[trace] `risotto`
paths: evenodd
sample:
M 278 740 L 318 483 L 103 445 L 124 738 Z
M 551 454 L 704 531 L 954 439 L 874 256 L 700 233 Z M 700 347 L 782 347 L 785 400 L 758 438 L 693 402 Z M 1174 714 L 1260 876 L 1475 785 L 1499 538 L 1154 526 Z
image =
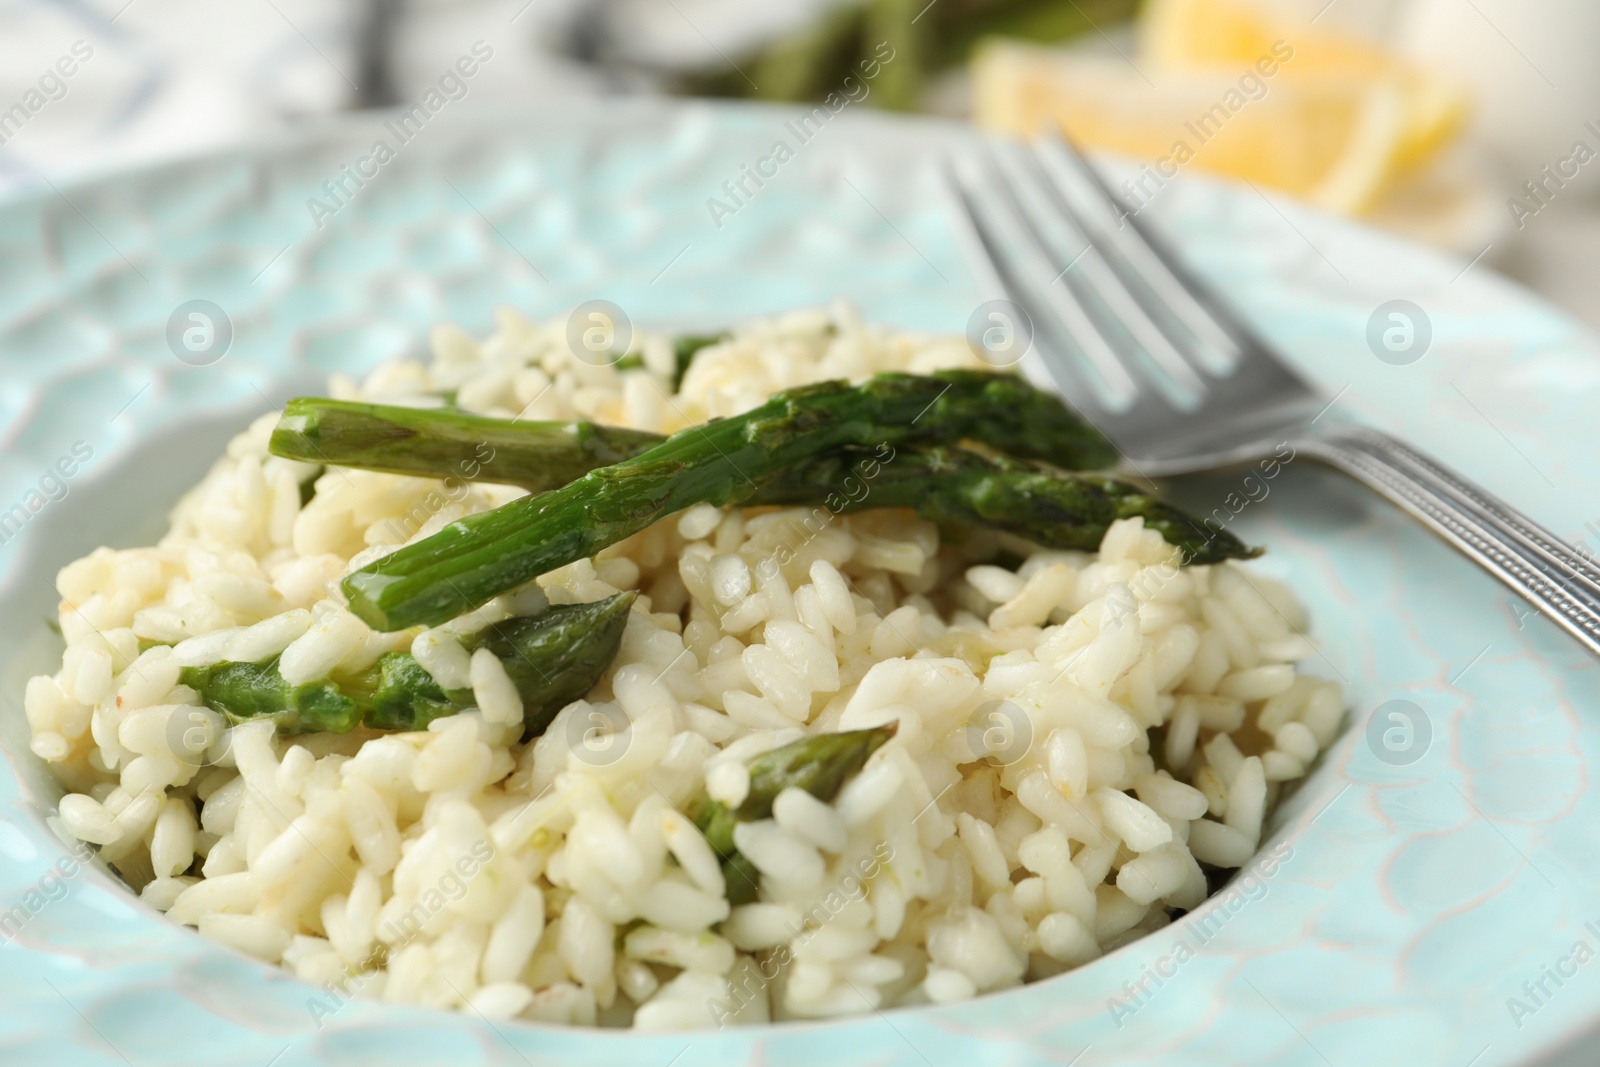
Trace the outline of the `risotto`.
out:
M 321 1026 L 351 996 L 476 1011 L 493 1018 L 663 1030 L 834 1016 L 902 1005 L 952 1002 L 1059 974 L 1167 924 L 1255 854 L 1276 795 L 1334 739 L 1343 711 L 1338 687 L 1296 671 L 1314 651 L 1303 610 L 1283 586 L 1239 564 L 1181 565 L 1178 551 L 1136 517 L 1112 522 L 1095 552 L 1044 549 L 1004 532 L 946 532 L 908 510 L 695 506 L 439 626 L 377 632 L 350 611 L 338 584 L 350 571 L 524 493 L 511 486 L 308 465 L 268 454 L 276 413 L 257 419 L 172 512 L 170 530 L 155 547 L 97 551 L 60 572 L 62 665 L 25 691 L 33 749 L 64 783 L 60 818 L 151 905 L 206 937 L 287 969 L 310 983 L 306 1007 Z M 334 397 L 536 420 L 580 419 L 662 433 L 751 409 L 779 389 L 884 372 L 984 368 L 963 339 L 873 329 L 844 305 L 757 321 L 698 351 L 678 387 L 671 341 L 639 331 L 625 360 L 575 359 L 564 319 L 534 324 L 508 312 L 482 343 L 450 326 L 433 332 L 431 362 L 398 362 L 331 385 Z M 187 670 L 274 658 L 289 683 L 363 670 L 402 651 L 469 706 L 408 731 L 289 734 L 208 708 Z M 462 637 L 491 623 L 635 592 L 614 660 L 593 687 L 525 741 L 517 692 L 497 660 Z M 708 799 L 733 811 L 750 800 L 762 759 L 808 738 L 880 728 L 829 799 L 790 784 L 730 831 L 756 889 L 739 893 L 694 811 Z M 872 478 L 859 470 L 838 491 L 871 499 Z

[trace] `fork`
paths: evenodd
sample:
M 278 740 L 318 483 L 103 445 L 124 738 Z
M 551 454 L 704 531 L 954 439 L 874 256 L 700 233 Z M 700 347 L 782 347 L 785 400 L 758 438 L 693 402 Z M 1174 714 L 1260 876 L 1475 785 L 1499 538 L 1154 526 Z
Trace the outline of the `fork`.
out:
M 1052 132 L 1032 144 L 983 139 L 977 152 L 948 161 L 947 173 L 966 222 L 980 281 L 1002 298 L 983 305 L 1004 343 L 980 346 L 991 363 L 1013 363 L 1029 355 L 1025 370 L 1044 375 L 1120 449 L 1126 469 L 1147 478 L 1194 473 L 1269 459 L 1287 447 L 1341 470 L 1407 511 L 1600 656 L 1600 570 L 1581 552 L 1505 502 L 1389 434 L 1326 416 L 1332 405 L 1283 361 L 1126 206 L 1068 139 Z

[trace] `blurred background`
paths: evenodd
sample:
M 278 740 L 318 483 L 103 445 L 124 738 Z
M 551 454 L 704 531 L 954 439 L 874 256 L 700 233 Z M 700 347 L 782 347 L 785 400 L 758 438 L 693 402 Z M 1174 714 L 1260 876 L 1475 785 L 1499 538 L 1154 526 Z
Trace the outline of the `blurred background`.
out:
M 135 163 L 261 139 L 322 116 L 364 108 L 428 106 L 444 97 L 548 102 L 579 95 L 648 93 L 795 101 L 849 100 L 849 105 L 936 114 L 1018 133 L 1055 119 L 1084 142 L 1149 164 L 1122 191 L 1135 210 L 1184 171 L 1223 174 L 1398 233 L 1512 275 L 1592 324 L 1600 324 L 1600 20 L 1593 0 L 809 0 L 232 0 L 0 0 L 0 193 Z M 485 45 L 470 75 L 454 66 L 474 40 Z

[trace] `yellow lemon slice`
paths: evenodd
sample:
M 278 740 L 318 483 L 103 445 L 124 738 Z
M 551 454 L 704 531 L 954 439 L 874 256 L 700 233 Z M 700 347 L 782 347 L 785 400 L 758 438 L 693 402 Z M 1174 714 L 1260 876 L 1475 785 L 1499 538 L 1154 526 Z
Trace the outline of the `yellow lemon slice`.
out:
M 1058 123 L 1076 142 L 1148 160 L 1151 165 L 1125 194 L 1137 205 L 1181 170 L 1191 166 L 1277 188 L 1331 210 L 1354 214 L 1367 208 L 1393 177 L 1406 140 L 1410 111 L 1405 87 L 1392 78 L 1365 85 L 1342 78 L 1306 77 L 1291 81 L 1281 78 L 1281 62 L 1245 67 L 1238 75 L 1211 67 L 1172 71 L 1142 70 L 1123 60 L 1068 53 L 1014 42 L 990 41 L 972 61 L 974 120 L 987 128 L 1026 136 Z
M 1252 0 L 1149 0 L 1139 26 L 1140 55 L 1160 70 L 1210 64 L 1245 69 L 1262 57 L 1293 52 L 1281 65 L 1286 78 L 1341 78 L 1368 85 L 1385 84 L 1399 89 L 1406 109 L 1404 139 L 1394 165 L 1404 171 L 1423 163 L 1460 129 L 1468 110 L 1465 92 L 1449 82 L 1351 36 L 1332 29 L 1285 18 L 1281 10 Z

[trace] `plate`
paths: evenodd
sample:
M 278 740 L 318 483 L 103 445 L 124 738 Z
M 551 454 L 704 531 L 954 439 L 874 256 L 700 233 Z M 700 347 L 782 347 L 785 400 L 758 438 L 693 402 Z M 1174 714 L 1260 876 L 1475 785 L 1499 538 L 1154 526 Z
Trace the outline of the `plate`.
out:
M 1277 814 L 1265 849 L 1278 858 L 1169 928 L 1056 979 L 947 1008 L 899 1010 L 832 1022 L 657 1036 L 531 1026 L 358 1000 L 328 1008 L 328 994 L 166 923 L 97 868 L 71 857 L 46 824 L 56 790 L 28 749 L 20 695 L 28 675 L 53 668 L 54 570 L 96 546 L 151 543 L 169 506 L 247 420 L 326 379 L 418 350 L 439 319 L 485 333 L 498 303 L 549 316 L 590 298 L 614 300 L 640 325 L 697 327 L 847 296 L 873 321 L 959 332 L 981 299 L 932 161 L 970 135 L 950 124 L 855 114 L 826 119 L 764 106 L 614 101 L 506 111 L 453 106 L 402 142 L 380 116 L 357 116 L 272 145 L 87 180 L 0 205 L 0 532 L 0 720 L 10 767 L 0 772 L 1 1057 L 6 1063 L 539 1065 L 1054 1063 L 1337 1064 L 1369 1061 L 1484 1065 L 1527 1061 L 1564 1044 L 1600 1014 L 1600 804 L 1588 778 L 1600 741 L 1596 664 L 1543 618 L 1387 505 L 1330 472 L 1296 459 L 1238 514 L 1239 530 L 1273 550 L 1257 567 L 1290 580 L 1308 601 L 1324 649 L 1313 671 L 1344 681 L 1351 709 L 1347 732 Z M 1399 432 L 1576 542 L 1600 539 L 1599 347 L 1583 330 L 1489 272 L 1239 188 L 1184 178 L 1153 199 L 1150 217 L 1332 401 L 1331 412 Z M 1221 474 L 1175 485 L 1178 498 L 1208 511 L 1240 485 Z M 1411 303 L 1411 347 L 1382 344 L 1394 300 Z M 212 336 L 184 338 L 195 299 L 212 302 Z

